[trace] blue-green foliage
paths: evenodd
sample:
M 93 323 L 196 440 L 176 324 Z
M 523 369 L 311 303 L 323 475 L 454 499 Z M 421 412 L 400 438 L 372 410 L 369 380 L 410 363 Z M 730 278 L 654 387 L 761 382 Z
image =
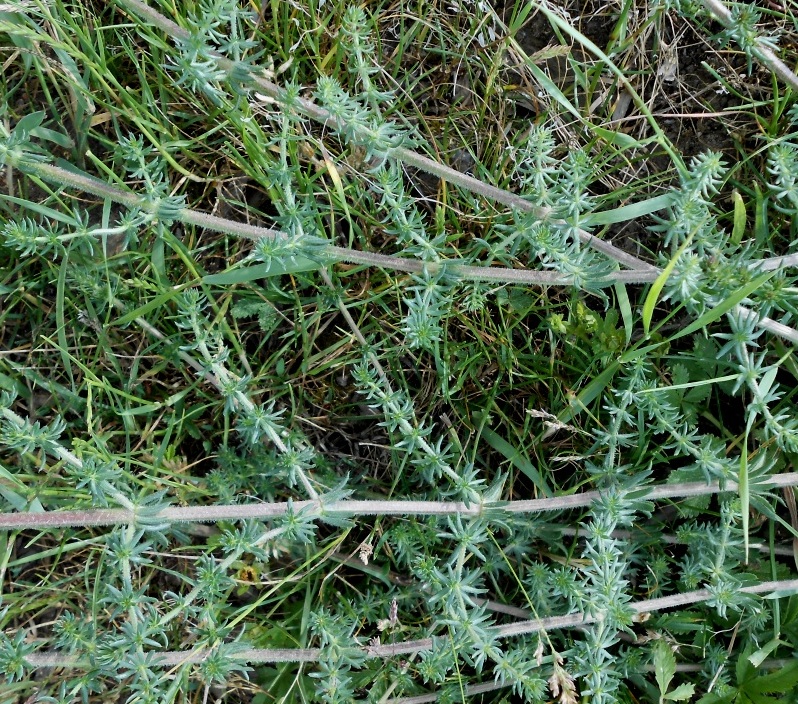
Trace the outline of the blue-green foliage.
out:
M 369 496 L 370 474 L 359 466 L 356 480 L 315 449 L 279 398 L 291 389 L 261 389 L 242 371 L 216 307 L 196 287 L 172 294 L 174 341 L 201 380 L 214 379 L 219 395 L 218 416 L 231 433 L 202 484 L 211 501 L 227 503 L 301 493 L 274 521 L 224 524 L 184 571 L 168 570 L 174 584 L 157 595 L 146 580 L 160 550 L 182 535 L 166 518 L 168 489 L 143 495 L 127 465 L 89 442 L 74 454 L 65 447 L 66 421 L 23 420 L 10 412 L 14 397 L 3 395 L 0 443 L 37 471 L 64 462 L 59 478 L 75 491 L 75 506 L 125 510 L 126 519 L 102 535 L 103 575 L 85 615 L 67 607 L 55 620 L 50 644 L 83 660 L 84 670 L 46 701 L 87 700 L 111 678 L 123 678 L 132 702 L 163 701 L 174 685 L 158 651 L 190 646 L 204 655 L 189 677 L 207 687 L 249 675 L 250 636 L 266 647 L 304 647 L 301 659 L 318 660 L 302 687 L 302 697 L 330 704 L 416 694 L 428 686 L 444 701 L 459 701 L 468 682 L 506 686 L 523 701 L 620 701 L 630 680 L 645 681 L 645 654 L 619 643 L 640 636 L 638 601 L 705 588 L 707 610 L 690 612 L 686 625 L 654 617 L 652 632 L 673 629 L 705 655 L 715 677 L 726 653 L 708 641 L 714 632 L 743 625 L 752 644 L 772 632 L 771 608 L 742 590 L 760 577 L 746 561 L 749 506 L 775 520 L 778 500 L 767 480 L 798 447 L 798 422 L 765 341 L 763 315 L 785 326 L 798 314 L 794 277 L 781 271 L 724 313 L 724 331 L 696 337 L 673 364 L 661 349 L 646 355 L 633 348 L 614 308 L 600 315 L 575 298 L 570 317 L 550 316 L 552 367 L 562 359 L 557 334 L 611 370 L 583 429 L 568 425 L 551 414 L 537 412 L 558 430 L 581 431 L 578 462 L 595 497 L 586 512 L 518 515 L 504 513 L 502 499 L 531 493 L 525 478 L 481 463 L 462 429 L 421 414 L 406 381 L 379 360 L 389 338 L 373 340 L 351 372 L 355 389 L 383 434 L 397 484 L 421 500 L 437 503 L 437 516 L 380 519 L 376 546 L 363 542 L 359 558 L 380 578 L 365 591 L 349 590 L 345 577 L 282 607 L 299 613 L 296 631 L 244 633 L 225 607 L 244 581 L 239 575 L 266 564 L 287 584 L 321 558 L 350 561 L 328 537 L 356 531 L 364 521 L 338 504 Z M 484 286 L 464 290 L 444 262 L 453 257 L 444 225 L 429 223 L 422 204 L 410 193 L 397 154 L 415 138 L 386 117 L 393 95 L 380 87 L 378 58 L 364 8 L 346 10 L 338 39 L 348 59 L 348 77 L 319 76 L 313 93 L 349 156 L 359 155 L 365 202 L 399 253 L 420 263 L 397 290 L 401 321 L 396 324 L 410 353 L 430 356 L 440 377 L 447 374 L 442 355 L 454 306 L 473 313 L 494 302 Z M 552 128 L 534 125 L 515 150 L 514 182 L 541 212 L 513 211 L 457 257 L 473 263 L 539 266 L 564 274 L 584 296 L 602 291 L 618 265 L 586 245 L 593 199 L 594 155 L 577 147 L 563 155 Z M 661 297 L 678 314 L 709 315 L 764 271 L 750 244 L 731 242 L 716 201 L 728 173 L 719 153 L 695 157 L 649 232 L 663 242 L 660 265 L 678 257 Z M 324 267 L 329 238 L 317 195 L 307 184 L 296 150 L 304 138 L 300 86 L 290 82 L 282 89 L 270 154 L 261 157 L 276 212 L 274 235 L 257 238 L 248 257 L 272 267 L 309 259 Z M 254 15 L 233 0 L 204 0 L 186 19 L 187 33 L 168 63 L 177 83 L 244 117 L 258 47 L 247 38 Z M 129 237 L 146 224 L 166 238 L 166 226 L 185 218 L 185 200 L 171 194 L 167 162 L 138 136 L 120 138 L 115 156 L 145 191 L 144 201 L 122 216 L 117 230 Z M 27 256 L 65 257 L 69 247 L 90 249 L 100 232 L 82 216 L 72 218 L 72 231 L 27 218 L 3 223 L 3 244 Z M 714 504 L 684 502 L 673 509 L 688 518 L 665 543 L 658 538 L 673 523 L 647 497 L 655 481 L 720 483 Z M 798 213 L 796 146 L 786 140 L 769 148 L 767 169 L 774 206 L 783 216 Z M 775 682 L 740 661 L 736 687 L 718 675 L 719 693 L 706 695 L 705 704 L 733 701 L 740 692 L 787 692 L 794 688 L 794 673 Z M 48 158 L 29 141 L 36 118 L 0 135 L 0 160 L 11 167 L 32 168 Z M 701 410 L 711 393 L 744 402 L 745 445 L 710 424 Z M 22 628 L 0 634 L 0 666 L 9 684 L 30 676 L 27 658 L 35 648 Z M 531 625 L 506 638 L 506 609 L 490 602 L 494 591 L 513 596 L 528 619 L 573 615 L 579 632 Z M 750 64 L 756 53 L 758 12 L 737 7 L 737 26 L 722 35 L 739 43 Z M 396 640 L 424 640 L 415 653 L 385 665 L 385 647 Z M 234 307 L 234 317 L 257 316 L 262 329 L 272 323 L 268 303 Z M 575 395 L 568 420 L 587 406 Z M 746 480 L 746 501 L 729 488 Z M 666 329 L 646 341 L 664 347 Z M 477 435 L 491 424 L 487 410 Z

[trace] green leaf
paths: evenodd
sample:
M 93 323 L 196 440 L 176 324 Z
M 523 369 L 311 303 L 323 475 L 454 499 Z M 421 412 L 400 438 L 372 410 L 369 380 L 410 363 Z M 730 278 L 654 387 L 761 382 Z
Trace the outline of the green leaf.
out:
M 740 509 L 742 516 L 742 528 L 744 540 L 744 546 L 745 564 L 748 564 L 749 540 L 749 526 L 750 496 L 747 458 L 748 454 L 747 446 L 748 440 L 748 430 L 746 430 L 740 454 L 740 466 L 738 480 L 738 492 L 740 497 L 741 505 Z
M 759 386 L 762 396 L 766 396 L 770 391 L 780 368 L 780 365 L 775 365 L 765 373 L 759 383 Z M 751 415 L 755 415 L 753 412 Z
M 640 142 L 628 134 L 599 127 L 590 123 L 590 129 L 599 137 L 609 143 L 622 148 L 639 148 L 643 146 Z
M 30 133 L 41 125 L 45 116 L 45 111 L 36 111 L 38 112 L 31 113 L 21 118 L 17 123 L 15 127 L 15 131 L 18 131 Z
M 585 217 L 584 222 L 586 227 L 612 224 L 634 220 L 666 208 L 673 203 L 673 195 L 666 194 L 609 210 L 589 214 Z
M 684 399 L 686 402 L 696 404 L 705 401 L 710 396 L 711 390 L 710 386 L 704 384 L 704 382 L 691 382 L 689 391 L 685 394 Z M 728 380 L 734 379 L 736 375 L 729 375 Z
M 0 192 L 0 199 L 8 202 L 18 204 L 26 209 L 40 214 L 49 219 L 65 223 L 73 227 L 78 226 L 75 218 L 59 211 L 23 198 L 14 197 Z
M 765 660 L 781 645 L 789 645 L 778 638 L 774 638 L 758 650 L 749 656 L 748 659 L 755 667 L 760 667 Z
M 19 512 L 43 512 L 44 509 L 38 498 L 34 498 L 29 505 L 25 498 L 10 487 L 21 491 L 27 493 L 27 487 L 15 476 L 0 464 L 0 493 L 13 508 Z
M 654 310 L 658 301 L 662 290 L 670 275 L 674 269 L 680 257 L 690 244 L 693 238 L 693 233 L 683 242 L 665 268 L 653 283 L 644 303 L 642 315 L 645 336 L 648 337 L 650 329 L 650 325 Z
M 70 381 L 73 382 L 73 376 L 72 365 L 68 351 L 69 347 L 66 334 L 65 302 L 66 288 L 66 277 L 70 268 L 69 255 L 68 251 L 63 254 L 58 274 L 56 292 L 56 309 L 57 335 L 59 346 L 59 350 L 63 366 Z
M 761 247 L 767 245 L 771 238 L 768 219 L 768 197 L 761 192 L 759 185 L 755 182 L 754 186 L 756 195 L 755 204 L 755 218 L 754 231 L 756 246 Z
M 731 242 L 736 245 L 740 244 L 745 231 L 746 221 L 746 210 L 744 201 L 739 192 L 735 190 L 732 195 L 734 205 L 733 226 L 731 237 Z
M 503 472 L 499 472 L 489 488 L 483 492 L 482 500 L 486 503 L 491 503 L 500 502 L 505 482 L 507 478 L 507 474 Z
M 743 653 L 740 654 L 737 660 L 735 668 L 735 676 L 738 684 L 742 686 L 745 683 L 756 676 L 757 669 L 749 662 L 748 657 L 751 652 L 751 647 L 747 646 Z
M 262 264 L 246 267 L 236 268 L 222 273 L 207 275 L 202 278 L 204 284 L 224 286 L 249 282 L 265 278 L 282 275 L 288 273 L 298 273 L 320 269 L 324 264 L 302 257 L 297 257 L 291 261 L 276 261 L 270 264 Z
M 512 35 L 515 35 L 523 26 L 526 22 L 527 18 L 535 7 L 535 3 L 531 2 L 528 2 L 519 10 L 516 3 L 514 6 L 514 13 L 511 24 L 509 25 L 509 29 Z
M 27 32 L 17 31 L 17 28 L 27 30 L 33 35 L 39 34 L 31 31 L 29 25 L 33 23 L 30 18 L 22 13 L 23 5 L 19 2 L 15 8 L 7 2 L 0 6 L 10 10 L 16 10 L 16 12 L 0 12 L 0 25 L 3 25 L 1 30 L 15 46 L 25 50 L 20 55 L 26 72 L 30 70 L 37 50 Z
M 625 339 L 627 345 L 630 343 L 633 331 L 633 314 L 631 305 L 625 283 L 617 283 L 614 285 L 617 303 L 620 310 L 624 325 Z
M 766 272 L 750 282 L 713 308 L 709 310 L 692 323 L 674 335 L 661 342 L 630 350 L 621 357 L 620 361 L 625 363 L 633 360 L 664 345 L 688 335 L 692 334 L 714 322 L 727 312 L 736 306 L 749 295 L 774 275 L 775 271 Z
M 571 399 L 569 406 L 558 414 L 558 419 L 560 422 L 567 423 L 585 408 L 600 395 L 609 384 L 620 367 L 619 361 L 613 361 L 597 376 L 576 396 Z M 657 347 L 660 345 L 655 345 L 651 347 Z
M 782 700 L 778 698 L 772 697 L 756 692 L 750 692 L 746 691 L 740 694 L 742 695 L 736 700 L 735 704 L 758 704 L 782 704 Z
M 660 639 L 655 642 L 653 650 L 653 661 L 655 676 L 662 698 L 665 695 L 675 674 L 676 668 L 676 662 L 675 657 L 671 648 L 665 641 Z
M 525 66 L 529 71 L 534 79 L 548 95 L 581 123 L 584 119 L 576 108 L 541 68 L 533 63 L 526 54 L 523 49 L 516 41 L 511 39 L 513 47 L 524 59 Z
M 777 273 L 775 269 L 774 271 L 766 272 L 742 287 L 736 292 L 716 306 L 705 313 L 691 324 L 673 336 L 669 338 L 669 342 L 691 334 L 707 326 L 718 319 L 727 312 L 739 304 L 747 297 Z
M 761 597 L 764 599 L 780 599 L 795 596 L 798 592 L 798 586 L 793 588 L 787 588 L 775 590 Z M 779 521 L 783 523 L 785 528 L 789 530 L 790 526 L 787 522 Z M 772 518 L 775 520 L 779 518 L 774 514 L 768 517 Z
M 26 400 L 29 400 L 31 395 L 31 391 L 21 378 L 11 376 L 4 373 L 0 372 L 0 389 L 14 393 L 18 396 Z
M 672 701 L 682 701 L 690 699 L 694 695 L 695 689 L 695 685 L 692 683 L 683 683 L 664 696 L 664 699 Z
M 697 704 L 730 704 L 737 696 L 737 691 L 733 689 L 731 693 L 724 696 L 721 696 L 714 692 L 709 693 L 705 695 L 699 700 Z
M 686 388 L 688 386 L 689 378 L 689 372 L 686 366 L 680 363 L 675 363 L 671 368 L 671 374 L 672 384 L 671 388 L 680 387 Z
M 183 290 L 184 286 L 176 289 L 169 290 L 157 296 L 145 304 L 131 311 L 124 314 L 114 322 L 115 325 L 124 326 L 140 317 L 144 316 L 168 302 L 178 297 Z
M 776 671 L 756 678 L 747 683 L 746 689 L 752 694 L 767 693 L 775 693 L 786 694 L 792 691 L 798 684 L 798 661 L 794 661 L 785 665 Z
M 67 150 L 71 150 L 74 149 L 75 145 L 73 141 L 68 135 L 43 127 L 39 127 L 31 131 L 31 135 L 41 140 L 48 141 L 53 143 Z

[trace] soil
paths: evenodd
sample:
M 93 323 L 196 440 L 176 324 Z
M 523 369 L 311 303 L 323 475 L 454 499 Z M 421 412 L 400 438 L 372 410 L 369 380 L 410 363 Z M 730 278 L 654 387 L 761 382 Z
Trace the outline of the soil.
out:
M 710 149 L 733 154 L 740 135 L 729 132 L 732 115 L 724 116 L 722 121 L 714 115 L 739 102 L 718 80 L 715 74 L 728 79 L 733 86 L 751 98 L 761 91 L 758 74 L 751 78 L 745 76 L 745 60 L 731 52 L 721 52 L 716 45 L 710 45 L 688 20 L 673 16 L 663 23 L 661 37 L 651 31 L 644 45 L 645 51 L 636 43 L 623 55 L 612 58 L 632 76 L 636 70 L 640 75 L 632 85 L 658 120 L 666 135 L 686 158 Z M 618 18 L 606 6 L 589 0 L 569 6 L 578 31 L 603 50 L 611 50 L 611 35 Z M 531 19 L 517 34 L 518 43 L 530 57 L 560 43 L 549 22 L 542 15 Z M 567 54 L 544 59 L 541 66 L 560 88 L 566 90 L 575 78 L 569 67 Z M 570 53 L 579 63 L 595 64 L 596 58 L 574 43 Z M 635 122 L 634 105 L 622 121 L 626 125 Z M 624 130 L 642 138 L 649 135 L 634 132 L 635 128 L 623 126 Z M 667 168 L 668 160 L 660 160 L 659 169 Z M 720 26 L 710 27 L 710 31 L 720 31 Z

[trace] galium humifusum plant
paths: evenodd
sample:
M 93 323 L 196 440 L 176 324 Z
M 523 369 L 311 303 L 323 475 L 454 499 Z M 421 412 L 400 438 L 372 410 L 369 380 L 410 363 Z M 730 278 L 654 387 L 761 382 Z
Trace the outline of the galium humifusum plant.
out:
M 563 691 L 572 674 L 582 676 L 578 685 L 598 699 L 612 697 L 621 681 L 619 670 L 611 666 L 619 631 L 629 627 L 640 556 L 635 554 L 637 541 L 613 536 L 617 528 L 639 523 L 637 516 L 646 514 L 658 493 L 647 486 L 646 456 L 640 449 L 664 442 L 664 452 L 696 462 L 695 470 L 723 480 L 732 489 L 738 461 L 720 439 L 698 431 L 687 407 L 676 402 L 672 391 L 660 385 L 658 369 L 638 365 L 639 355 L 618 365 L 622 372 L 605 395 L 609 407 L 591 433 L 598 441 L 589 474 L 600 493 L 591 497 L 590 513 L 583 517 L 585 541 L 578 544 L 585 562 L 576 567 L 567 563 L 547 574 L 535 573 L 522 553 L 508 566 L 505 551 L 493 544 L 492 535 L 530 550 L 541 538 L 535 531 L 554 530 L 558 522 L 577 520 L 572 514 L 559 514 L 535 527 L 524 521 L 490 514 L 495 500 L 485 487 L 498 487 L 470 468 L 438 438 L 428 441 L 438 429 L 419 420 L 406 391 L 395 392 L 370 371 L 373 363 L 368 354 L 363 369 L 370 377 L 362 382 L 395 437 L 396 455 L 411 457 L 411 468 L 419 481 L 411 487 L 435 496 L 438 482 L 451 481 L 452 498 L 460 498 L 445 519 L 410 520 L 411 528 L 405 536 L 393 525 L 385 537 L 408 555 L 406 569 L 419 586 L 397 594 L 397 622 L 417 610 L 429 617 L 416 631 L 432 629 L 430 645 L 418 650 L 430 654 L 392 671 L 393 682 L 373 694 L 381 697 L 390 685 L 398 692 L 415 693 L 419 681 L 434 685 L 455 671 L 491 675 L 529 700 L 554 694 L 551 677 Z M 158 680 L 158 658 L 144 648 L 162 649 L 165 643 L 153 621 L 166 625 L 183 616 L 200 625 L 202 640 L 209 648 L 202 656 L 203 677 L 220 681 L 236 669 L 230 665 L 254 654 L 242 644 L 236 643 L 221 614 L 223 602 L 232 587 L 228 569 L 244 553 L 260 555 L 273 538 L 282 537 L 299 548 L 312 543 L 314 508 L 311 503 L 295 511 L 285 508 L 286 522 L 274 535 L 256 525 L 239 528 L 222 539 L 223 560 L 201 554 L 186 591 L 168 595 L 170 610 L 147 604 L 144 593 L 123 599 L 127 612 L 117 614 L 110 640 L 104 644 L 105 674 L 125 672 L 143 697 L 155 696 L 158 689 L 169 692 L 175 685 Z M 717 305 L 711 291 L 719 280 L 728 292 L 756 271 L 756 264 L 728 246 L 719 227 L 712 223 L 710 194 L 697 187 L 706 212 L 689 213 L 693 225 L 688 232 L 678 232 L 683 216 L 676 195 L 672 218 L 665 222 L 674 239 L 668 245 L 671 256 L 692 237 L 680 254 L 690 260 L 690 271 L 681 277 L 679 292 L 667 296 L 674 306 L 695 304 L 694 316 Z M 591 207 L 578 161 L 564 176 L 552 165 L 547 187 L 554 193 L 546 206 L 561 223 L 526 234 L 537 225 L 531 218 L 518 241 L 533 240 L 528 252 L 556 270 L 577 263 L 574 273 L 585 286 L 607 282 L 599 273 L 606 262 L 581 247 L 584 239 L 583 216 Z M 229 27 L 234 8 L 232 3 L 219 3 L 216 12 L 188 18 L 197 38 L 184 40 L 174 65 L 199 66 L 185 86 L 205 92 L 212 101 L 231 99 L 223 84 L 238 70 L 232 101 L 242 109 L 252 76 L 239 30 Z M 345 701 L 375 674 L 368 664 L 368 654 L 390 654 L 384 643 L 365 646 L 360 631 L 367 624 L 347 613 L 344 605 L 332 602 L 314 609 L 311 628 L 320 662 L 317 696 L 322 701 Z M 742 507 L 727 495 L 721 500 L 718 524 L 699 525 L 686 563 L 659 571 L 697 585 L 708 584 L 720 619 L 738 607 L 748 609 L 754 631 L 761 631 L 760 615 L 747 600 L 735 603 L 728 590 L 735 588 L 735 571 L 744 519 Z M 511 632 L 476 601 L 495 582 L 511 578 L 514 569 L 521 580 L 550 595 L 555 604 L 584 625 L 586 616 L 597 621 L 582 640 L 557 632 L 556 621 L 545 624 L 552 643 L 544 642 L 544 652 L 538 653 L 539 639 L 517 639 L 512 646 L 502 638 Z M 369 41 L 347 37 L 344 43 L 356 57 L 353 88 L 361 92 L 353 99 L 334 84 L 323 85 L 315 97 L 329 96 L 329 109 L 344 123 L 340 138 L 367 148 L 367 159 L 397 176 L 395 155 L 403 149 L 394 132 L 377 114 L 364 77 L 372 77 Z M 416 307 L 406 306 L 419 319 L 404 327 L 420 330 L 418 348 L 430 352 L 443 338 L 448 292 L 461 269 L 439 265 L 440 253 L 428 249 L 435 241 L 412 220 L 402 221 L 396 209 L 412 213 L 412 202 L 400 193 L 398 182 L 383 205 L 394 228 L 415 228 L 403 246 L 423 246 L 413 293 L 420 301 Z M 178 310 L 183 346 L 201 360 L 201 373 L 215 375 L 221 384 L 219 401 L 229 413 L 246 413 L 248 388 L 227 366 L 231 357 L 191 294 Z M 331 255 L 330 245 L 311 239 L 316 215 L 306 193 L 294 193 L 295 173 L 286 150 L 272 166 L 278 185 L 275 196 L 286 247 L 272 252 L 261 244 L 261 261 L 287 261 L 307 253 L 321 259 L 319 248 Z M 147 220 L 134 227 L 153 226 L 162 240 L 170 234 L 161 226 L 170 222 L 241 229 L 237 224 L 221 223 L 188 210 L 180 200 L 171 198 L 154 172 L 142 185 L 143 195 L 121 192 L 96 181 L 82 181 L 86 192 L 113 197 L 139 211 L 135 216 Z M 122 528 L 109 539 L 109 550 L 122 566 L 113 583 L 126 589 L 126 567 L 150 558 L 132 506 Z M 15 165 L 40 176 L 61 177 L 62 183 L 81 188 L 81 175 L 64 175 L 42 159 L 27 159 L 36 150 L 28 147 L 12 155 Z M 759 405 L 773 406 L 772 416 L 784 412 L 776 395 L 767 398 L 767 368 L 749 368 L 726 370 L 749 387 L 754 382 L 760 391 Z M 749 340 L 752 317 L 734 310 L 739 320 L 732 332 L 737 352 L 765 340 Z M 24 668 L 26 644 L 10 638 L 2 644 L 13 674 Z M 289 85 L 281 96 L 288 116 L 292 107 L 306 109 L 296 90 Z M 278 149 L 297 136 L 289 131 L 292 123 L 279 117 Z M 718 271 L 696 267 L 698 252 L 713 255 L 720 264 Z M 97 492 L 104 478 L 94 478 L 86 488 L 101 505 L 103 501 L 125 505 Z M 74 639 L 76 652 L 94 647 L 94 634 L 81 634 Z M 767 314 L 782 315 L 791 293 L 785 289 Z M 264 434 L 273 440 L 286 437 L 270 417 Z M 772 427 L 773 437 L 791 439 L 783 424 Z M 688 180 L 685 191 L 701 183 L 702 173 L 700 163 L 695 168 L 695 185 Z M 707 545 L 722 545 L 714 561 L 707 560 Z M 748 500 L 762 499 L 765 508 L 772 497 L 754 490 Z M 567 188 L 570 177 L 583 183 L 571 195 Z M 71 635 L 75 627 L 67 617 L 59 628 Z M 652 547 L 653 557 L 670 562 L 664 552 Z M 766 303 L 753 297 L 749 304 L 759 311 Z M 357 23 L 350 22 L 343 34 L 357 32 Z M 725 365 L 728 351 L 713 350 Z M 547 280 L 574 283 L 573 276 Z M 233 68 L 213 56 L 222 53 Z M 555 510 L 565 511 L 569 504 L 561 501 Z M 154 514 L 161 522 L 168 507 Z M 106 479 L 118 491 L 119 479 Z M 431 600 L 424 586 L 439 596 Z M 639 410 L 647 422 L 641 430 Z M 65 634 L 64 648 L 74 642 Z M 681 273 L 681 257 L 673 270 Z M 757 406 L 758 417 L 764 417 L 764 409 Z M 206 91 L 202 81 L 216 86 Z M 355 505 L 342 506 L 343 515 Z M 125 487 L 120 494 L 131 501 Z M 234 22 L 247 21 L 243 13 Z M 774 468 L 763 464 L 765 474 Z M 447 689 L 444 696 L 457 696 Z

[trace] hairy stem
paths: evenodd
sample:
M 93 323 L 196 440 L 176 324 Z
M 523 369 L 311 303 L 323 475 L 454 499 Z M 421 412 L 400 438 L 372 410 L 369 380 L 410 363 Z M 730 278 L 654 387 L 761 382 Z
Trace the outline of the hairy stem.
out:
M 577 613 L 568 615 L 534 619 L 496 626 L 495 631 L 500 638 L 525 635 L 556 629 L 577 627 L 594 623 L 597 619 Z M 236 660 L 254 663 L 295 662 L 316 662 L 324 655 L 321 648 L 272 649 L 260 649 L 252 648 L 243 650 L 232 656 Z M 661 598 L 642 600 L 628 605 L 638 615 L 686 605 L 699 603 L 709 600 L 712 596 L 708 590 L 703 589 Z M 390 644 L 367 646 L 361 650 L 367 658 L 385 658 L 401 655 L 409 655 L 429 650 L 433 647 L 432 637 Z M 88 663 L 81 657 L 52 651 L 31 654 L 26 659 L 30 667 L 85 667 Z M 159 665 L 167 667 L 188 663 L 203 662 L 209 652 L 206 648 L 193 650 L 160 652 Z M 798 591 L 798 579 L 759 583 L 751 586 L 741 587 L 740 591 L 747 594 L 759 594 L 773 592 Z
M 455 515 L 470 516 L 501 517 L 505 514 L 527 514 L 587 507 L 600 497 L 600 491 L 590 491 L 572 495 L 539 499 L 498 502 L 494 504 L 466 504 L 462 502 L 450 502 L 399 500 L 348 500 L 323 504 L 325 513 L 349 516 L 450 516 Z M 96 526 L 129 523 L 135 520 L 135 512 L 125 509 L 87 509 L 83 510 L 18 513 L 0 513 L 0 529 L 51 529 L 67 527 Z M 165 508 L 150 519 L 173 523 L 188 522 L 212 522 L 228 520 L 267 520 L 281 517 L 288 512 L 289 502 L 218 505 Z M 644 498 L 651 500 L 683 498 L 738 491 L 737 483 L 728 480 L 722 491 L 718 483 L 691 482 L 659 485 L 651 488 Z M 798 486 L 798 473 L 786 473 L 768 477 L 763 483 L 773 487 Z M 319 508 L 322 502 L 310 500 L 292 501 L 293 511 L 299 511 L 306 507 Z

